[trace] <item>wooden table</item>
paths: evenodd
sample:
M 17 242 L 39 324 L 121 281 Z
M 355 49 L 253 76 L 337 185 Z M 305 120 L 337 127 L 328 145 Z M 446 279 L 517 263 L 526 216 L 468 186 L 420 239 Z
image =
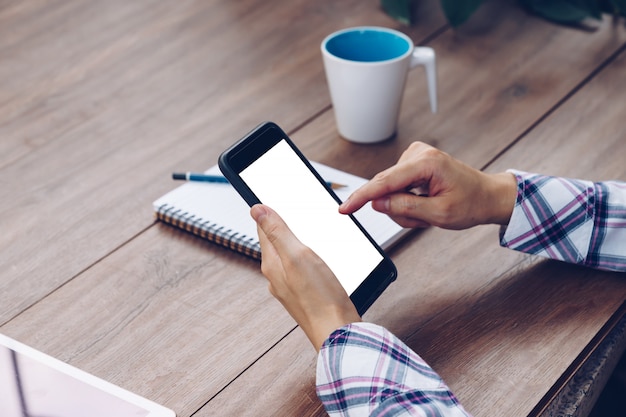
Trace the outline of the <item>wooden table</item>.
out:
M 423 139 L 473 166 L 493 172 L 511 168 L 593 180 L 626 179 L 626 29 L 606 18 L 594 32 L 571 29 L 533 18 L 506 1 L 487 4 L 459 31 L 447 27 L 437 1 L 419 1 L 417 25 L 407 29 L 380 11 L 378 1 L 157 0 L 89 2 L 13 0 L 0 4 L 0 229 L 0 332 L 173 409 L 180 416 L 324 415 L 314 390 L 315 351 L 271 294 L 256 262 L 154 221 L 151 202 L 177 185 L 169 179 L 171 171 L 207 169 L 226 147 L 264 119 L 280 123 L 309 158 L 368 178 L 394 162 L 411 141 Z M 499 247 L 497 226 L 483 226 L 460 232 L 432 228 L 416 232 L 390 252 L 400 276 L 363 318 L 387 326 L 419 353 L 443 376 L 469 411 L 483 417 L 540 415 L 623 315 L 626 285 L 623 274 L 600 272 L 516 253 Z M 389 142 L 367 146 L 351 144 L 337 136 L 318 45 L 326 34 L 340 28 L 362 24 L 396 27 L 437 51 L 440 111 L 430 115 L 423 72 L 416 70 L 409 75 L 397 137 Z

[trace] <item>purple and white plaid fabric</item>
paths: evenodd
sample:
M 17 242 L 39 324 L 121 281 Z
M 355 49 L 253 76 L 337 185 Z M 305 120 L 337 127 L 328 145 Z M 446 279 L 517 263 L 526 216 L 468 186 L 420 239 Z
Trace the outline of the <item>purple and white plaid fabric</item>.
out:
M 401 341 L 382 326 L 369 323 L 353 323 L 333 332 L 324 344 L 318 357 L 317 374 L 317 394 L 330 416 L 427 416 L 466 417 L 470 416 L 458 402 L 453 394 L 435 371 Z
M 501 245 L 515 250 L 594 268 L 615 271 L 626 271 L 626 183 L 614 181 L 596 182 L 560 178 L 517 171 L 511 171 L 518 179 L 518 195 L 515 207 L 509 224 L 501 238 Z

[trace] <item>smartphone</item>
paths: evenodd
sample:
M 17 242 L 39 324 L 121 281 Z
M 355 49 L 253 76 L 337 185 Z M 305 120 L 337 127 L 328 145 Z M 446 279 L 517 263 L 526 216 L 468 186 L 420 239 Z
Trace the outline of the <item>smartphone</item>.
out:
M 352 215 L 339 214 L 338 207 L 341 201 L 327 183 L 332 178 L 322 178 L 280 127 L 273 122 L 265 122 L 258 126 L 219 156 L 219 168 L 232 185 L 250 206 L 259 203 L 269 206 L 279 214 L 299 240 L 314 251 L 332 270 L 350 297 L 358 312 L 362 315 L 397 276 L 397 270 L 390 259 Z

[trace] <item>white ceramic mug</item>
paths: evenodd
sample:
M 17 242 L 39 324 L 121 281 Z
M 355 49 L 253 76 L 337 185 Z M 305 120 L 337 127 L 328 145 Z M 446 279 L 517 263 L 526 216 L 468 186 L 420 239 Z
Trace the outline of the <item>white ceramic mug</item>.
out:
M 395 136 L 401 103 L 408 71 L 419 65 L 423 65 L 426 71 L 431 109 L 434 114 L 437 107 L 436 90 L 435 51 L 429 47 L 415 47 L 411 39 L 401 32 L 391 29 L 379 27 L 354 27 L 335 32 L 326 37 L 321 44 L 322 55 L 339 134 L 350 141 L 362 143 L 375 143 Z

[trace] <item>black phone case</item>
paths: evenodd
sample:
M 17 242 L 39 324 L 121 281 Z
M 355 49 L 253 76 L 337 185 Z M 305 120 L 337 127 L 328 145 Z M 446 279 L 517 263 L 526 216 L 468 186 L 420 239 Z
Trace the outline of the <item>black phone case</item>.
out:
M 258 149 L 265 149 L 270 147 L 279 141 L 273 141 L 269 143 L 265 141 L 258 146 L 255 140 L 269 130 L 274 130 L 279 133 L 275 137 L 286 141 L 307 167 L 338 203 L 342 202 L 327 184 L 302 153 L 281 128 L 273 122 L 264 122 L 257 126 L 245 136 L 221 154 L 218 161 L 218 165 L 223 174 L 244 199 L 250 207 L 261 202 L 241 178 L 239 174 L 248 164 L 254 162 L 255 158 L 247 158 L 240 155 L 247 153 L 260 156 L 261 152 Z M 246 160 L 243 164 L 239 161 Z
M 273 122 L 264 122 L 258 126 L 222 153 L 219 158 L 218 165 L 223 174 L 250 207 L 261 202 L 253 192 L 241 178 L 239 173 L 269 149 L 281 140 L 285 140 L 294 151 L 337 202 L 342 203 L 335 193 L 281 128 Z M 367 310 L 397 276 L 397 271 L 394 264 L 354 216 L 349 215 L 355 223 L 383 257 L 383 260 L 371 275 L 363 281 L 350 297 L 360 316 Z

